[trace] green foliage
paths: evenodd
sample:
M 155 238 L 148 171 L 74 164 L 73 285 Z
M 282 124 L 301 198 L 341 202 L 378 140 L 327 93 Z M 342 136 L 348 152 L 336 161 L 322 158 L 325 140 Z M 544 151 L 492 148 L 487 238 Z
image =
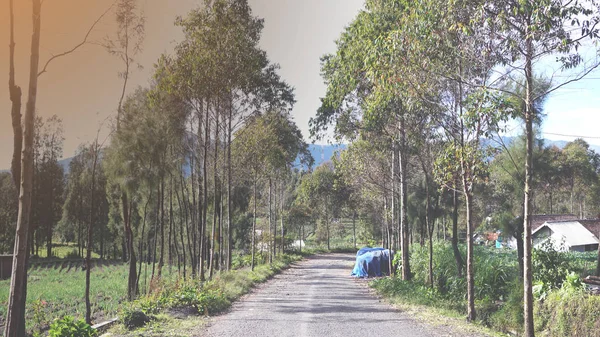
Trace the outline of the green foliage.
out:
M 567 277 L 576 268 L 568 258 L 567 254 L 555 250 L 550 240 L 546 240 L 539 249 L 534 249 L 532 262 L 533 276 L 534 281 L 545 285 L 547 289 L 551 289 L 560 288 Z M 540 294 L 542 294 L 544 289 L 539 289 Z
M 14 248 L 14 243 L 16 224 L 18 209 L 18 197 L 11 173 L 0 173 L 0 254 L 12 252 Z
M 93 337 L 97 336 L 97 332 L 89 325 L 83 320 L 75 320 L 72 316 L 67 316 L 62 319 L 56 321 L 51 324 L 49 332 L 49 337 Z
M 596 337 L 600 336 L 600 296 L 589 295 L 582 291 L 574 291 L 561 289 L 551 291 L 543 301 L 536 301 L 535 305 L 536 325 L 536 330 L 542 332 L 544 336 L 556 337 L 571 336 L 583 336 Z
M 151 321 L 151 319 L 143 310 L 137 309 L 134 306 L 123 309 L 120 313 L 119 317 L 124 326 L 128 329 L 131 330 L 142 327 Z

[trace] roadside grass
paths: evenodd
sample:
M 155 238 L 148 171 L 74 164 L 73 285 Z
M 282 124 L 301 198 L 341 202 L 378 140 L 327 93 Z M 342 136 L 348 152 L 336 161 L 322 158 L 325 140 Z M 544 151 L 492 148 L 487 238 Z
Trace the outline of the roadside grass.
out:
M 271 264 L 261 264 L 256 266 L 252 272 L 249 267 L 245 267 L 227 272 L 217 272 L 212 280 L 203 283 L 197 280 L 167 280 L 154 287 L 152 293 L 139 299 L 128 305 L 120 312 L 120 317 L 134 317 L 133 313 L 142 313 L 150 318 L 151 322 L 130 332 L 123 324 L 116 325 L 108 331 L 114 335 L 121 336 L 187 336 L 190 330 L 197 331 L 205 321 L 199 317 L 219 314 L 229 309 L 232 303 L 251 290 L 255 286 L 268 280 L 297 261 L 301 260 L 302 256 L 295 254 L 285 254 L 280 256 Z M 124 318 L 121 323 L 126 323 Z

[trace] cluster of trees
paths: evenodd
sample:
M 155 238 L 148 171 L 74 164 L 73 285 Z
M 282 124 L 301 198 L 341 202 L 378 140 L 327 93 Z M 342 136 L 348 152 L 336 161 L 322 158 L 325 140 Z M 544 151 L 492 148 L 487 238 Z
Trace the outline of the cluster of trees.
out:
M 421 223 L 418 235 L 422 241 L 433 236 L 435 222 L 445 222 L 446 213 L 452 222 L 452 240 L 459 272 L 466 263 L 468 320 L 475 320 L 474 291 L 473 234 L 478 223 L 492 212 L 485 194 L 492 166 L 497 166 L 496 173 L 501 176 L 502 165 L 494 163 L 497 150 L 490 145 L 512 119 L 523 123 L 523 140 L 512 145 L 519 156 L 507 151 L 496 157 L 500 162 L 506 156 L 516 166 L 507 172 L 514 188 L 513 205 L 522 216 L 517 236 L 523 238 L 522 252 L 526 336 L 533 336 L 533 301 L 531 283 L 531 237 L 530 216 L 538 210 L 545 211 L 548 204 L 553 211 L 562 210 L 566 193 L 586 216 L 596 208 L 588 206 L 595 185 L 587 183 L 595 176 L 595 157 L 580 140 L 561 150 L 545 149 L 565 158 L 563 167 L 549 155 L 538 156 L 534 139 L 534 127 L 542 119 L 541 110 L 545 97 L 562 86 L 583 77 L 598 66 L 596 58 L 586 59 L 579 51 L 586 48 L 583 44 L 597 39 L 598 8 L 594 2 L 532 1 L 439 1 L 367 0 L 365 8 L 345 30 L 337 42 L 337 52 L 322 57 L 322 71 L 327 90 L 317 114 L 310 122 L 312 136 L 316 138 L 327 136 L 331 126 L 337 139 L 351 142 L 348 151 L 340 156 L 340 172 L 348 171 L 343 181 L 375 199 L 386 235 L 387 245 L 400 251 L 402 280 L 411 279 L 409 252 L 411 221 Z M 460 212 L 466 225 L 467 249 L 466 261 L 459 255 L 457 226 Z M 545 79 L 545 69 L 533 69 L 540 62 L 567 71 L 563 81 Z M 544 177 L 536 162 L 542 158 L 550 164 Z M 552 167 L 562 173 L 549 173 Z
M 63 131 L 61 120 L 55 116 L 44 121 L 34 116 L 35 108 L 29 109 L 21 124 L 20 109 L 15 116 L 18 126 L 23 125 L 25 137 L 15 127 L 15 139 L 24 139 L 23 144 L 15 142 L 15 154 L 20 160 L 13 161 L 12 174 L 0 175 L 2 201 L 0 216 L 7 233 L 18 233 L 2 241 L 4 251 L 14 250 L 15 259 L 5 336 L 23 335 L 25 296 L 27 260 L 44 248 L 51 257 L 53 241 L 77 242 L 76 255 L 86 258 L 86 321 L 91 321 L 89 288 L 92 250 L 102 258 L 122 259 L 129 263 L 128 295 L 131 300 L 141 293 L 140 276 L 143 264 L 151 265 L 152 278 L 161 278 L 164 267 L 175 268 L 184 277 L 212 278 L 216 271 L 231 269 L 233 252 L 252 254 L 252 267 L 258 250 L 271 260 L 287 246 L 288 213 L 300 175 L 300 166 L 311 167 L 313 161 L 302 135 L 289 113 L 295 102 L 293 89 L 278 76 L 278 65 L 272 63 L 258 45 L 264 21 L 254 16 L 246 0 L 227 0 L 205 1 L 199 8 L 176 20 L 185 35 L 172 54 L 161 56 L 156 63 L 149 87 L 136 89 L 127 96 L 129 77 L 136 64 L 135 58 L 142 50 L 145 20 L 135 0 L 119 0 L 92 25 L 90 32 L 99 20 L 113 9 L 117 25 L 117 34 L 103 43 L 106 50 L 122 61 L 122 94 L 118 101 L 117 115 L 109 137 L 81 145 L 65 173 L 58 161 L 62 156 Z M 34 1 L 34 19 L 41 14 L 41 3 Z M 40 71 L 35 63 L 35 80 L 46 71 L 48 64 Z M 40 45 L 34 33 L 34 55 Z M 34 27 L 39 35 L 39 23 Z

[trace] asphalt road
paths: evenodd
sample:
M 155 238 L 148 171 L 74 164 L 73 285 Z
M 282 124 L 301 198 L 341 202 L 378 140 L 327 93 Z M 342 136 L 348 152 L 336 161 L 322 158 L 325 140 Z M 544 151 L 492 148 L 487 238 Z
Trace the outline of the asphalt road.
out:
M 311 337 L 324 336 L 331 337 L 370 336 L 385 337 L 408 336 L 412 337 L 471 336 L 466 334 L 448 330 L 445 326 L 432 327 L 382 302 L 372 295 L 362 281 L 358 281 L 349 276 L 354 262 L 354 256 L 349 254 L 327 254 L 317 256 L 299 263 L 258 288 L 234 305 L 229 313 L 211 319 L 202 336 L 213 337 L 253 337 L 257 336 L 282 337 Z

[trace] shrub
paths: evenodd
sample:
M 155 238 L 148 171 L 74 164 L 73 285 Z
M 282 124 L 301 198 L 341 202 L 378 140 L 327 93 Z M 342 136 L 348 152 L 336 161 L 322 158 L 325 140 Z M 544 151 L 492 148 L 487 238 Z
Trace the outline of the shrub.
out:
M 136 329 L 144 326 L 151 321 L 151 318 L 143 311 L 134 307 L 129 308 L 125 309 L 121 312 L 121 320 L 125 327 L 130 330 Z
M 91 326 L 82 320 L 76 320 L 70 316 L 65 316 L 64 318 L 56 321 L 51 324 L 49 332 L 49 337 L 93 337 L 97 336 L 96 330 L 92 329 Z
M 80 258 L 79 251 L 78 253 L 77 249 L 72 249 L 71 251 L 67 252 L 66 256 L 65 254 L 65 259 L 75 259 Z
M 544 301 L 536 301 L 535 311 L 536 317 L 536 330 L 543 331 L 545 336 L 577 336 L 600 337 L 600 296 L 591 296 L 582 291 L 576 291 L 565 289 L 558 289 L 550 292 Z
M 533 279 L 544 284 L 553 289 L 560 288 L 563 282 L 570 273 L 576 268 L 570 261 L 569 254 L 556 251 L 553 246 L 550 240 L 544 242 L 539 249 L 533 249 L 533 257 L 532 261 Z

